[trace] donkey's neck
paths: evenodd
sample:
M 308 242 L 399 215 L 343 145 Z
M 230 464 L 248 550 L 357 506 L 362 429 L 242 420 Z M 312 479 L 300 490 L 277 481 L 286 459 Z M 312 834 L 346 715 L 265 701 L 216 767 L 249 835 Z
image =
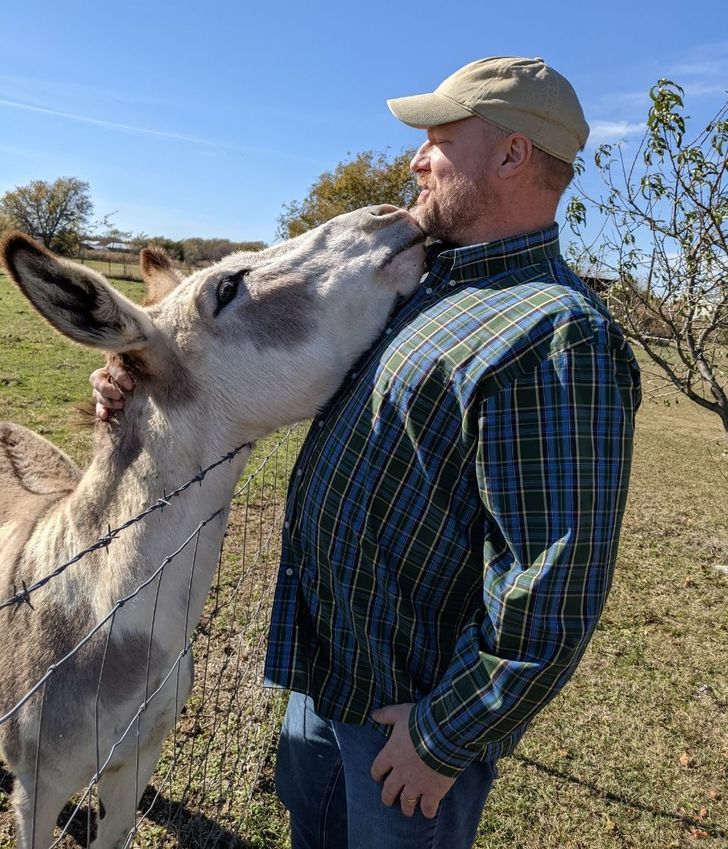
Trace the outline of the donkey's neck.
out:
M 191 416 L 177 410 L 171 416 L 152 404 L 148 398 L 136 397 L 125 412 L 119 424 L 111 427 L 100 425 L 106 431 L 98 435 L 93 459 L 72 497 L 83 511 L 94 514 L 103 527 L 114 526 L 133 517 L 158 499 L 163 498 L 200 473 L 222 456 L 246 441 L 229 434 L 219 433 L 203 414 Z M 199 514 L 200 519 L 227 504 L 250 451 L 239 452 L 229 463 L 224 463 L 208 472 L 202 485 L 194 487 L 194 498 L 180 497 L 187 513 Z
M 120 426 L 99 438 L 91 464 L 76 488 L 36 530 L 61 559 L 69 559 L 111 530 L 122 526 L 159 500 L 166 497 L 232 449 L 233 434 L 211 434 L 203 420 L 196 431 L 188 423 L 176 423 L 139 398 L 125 414 Z M 121 531 L 109 549 L 109 557 L 99 551 L 90 567 L 104 575 L 96 594 L 100 610 L 110 609 L 111 605 L 153 574 L 162 562 L 182 546 L 173 568 L 166 570 L 174 579 L 172 592 L 165 591 L 165 602 L 156 613 L 160 619 L 174 622 L 188 607 L 191 623 L 199 616 L 217 561 L 232 495 L 251 449 L 247 446 L 229 460 L 207 471 L 200 486 L 196 482 L 168 502 L 170 506 L 158 509 Z M 73 582 L 82 570 L 70 570 L 68 579 Z M 137 615 L 144 620 L 143 604 L 139 598 Z M 183 546 L 197 532 L 194 544 Z

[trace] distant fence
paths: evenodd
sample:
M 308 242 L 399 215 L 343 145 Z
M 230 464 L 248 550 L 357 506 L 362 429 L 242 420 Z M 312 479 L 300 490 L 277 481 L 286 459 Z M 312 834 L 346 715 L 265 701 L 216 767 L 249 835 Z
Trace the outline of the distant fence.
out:
M 139 260 L 139 253 L 115 251 L 95 250 L 91 251 L 84 251 L 78 255 L 68 258 L 74 261 L 92 268 L 113 279 L 139 283 L 143 281 Z M 201 260 L 193 263 L 172 259 L 173 266 L 184 276 L 188 276 L 196 271 L 211 265 L 218 260 Z
M 186 651 L 193 648 L 195 660 L 195 685 L 175 728 L 168 738 L 150 786 L 144 791 L 126 846 L 237 849 L 249 845 L 246 835 L 260 793 L 271 795 L 273 750 L 284 701 L 278 692 L 262 689 L 262 672 L 270 608 L 277 570 L 285 488 L 306 428 L 300 424 L 275 440 L 264 456 L 250 460 L 241 483 L 235 493 L 216 575 L 201 620 L 156 692 L 175 674 Z M 23 586 L 10 598 L 0 599 L 0 609 L 34 603 L 37 591 L 67 569 L 84 567 L 83 558 L 92 551 L 112 545 L 114 539 L 154 511 L 168 507 L 169 521 L 174 521 L 173 498 L 193 485 L 205 486 L 204 477 L 214 464 L 119 527 L 115 528 L 33 586 Z M 67 849 L 86 844 L 93 836 L 100 812 L 97 788 L 111 755 L 64 812 L 52 844 Z M 117 610 L 164 572 L 184 548 L 196 545 L 203 523 L 148 574 L 146 581 L 114 606 L 102 620 L 15 705 L 0 720 L 0 724 L 11 721 L 28 699 L 44 699 L 46 685 L 55 676 L 62 675 L 70 658 L 106 624 L 110 633 Z M 10 811 L 0 798 L 0 849 L 9 849 L 16 844 L 8 840 Z M 136 733 L 139 719 L 156 694 L 148 691 L 119 740 Z M 3 646 L 8 660 L 13 656 L 13 646 Z M 44 721 L 42 710 L 37 739 Z M 43 761 L 42 746 L 37 759 Z

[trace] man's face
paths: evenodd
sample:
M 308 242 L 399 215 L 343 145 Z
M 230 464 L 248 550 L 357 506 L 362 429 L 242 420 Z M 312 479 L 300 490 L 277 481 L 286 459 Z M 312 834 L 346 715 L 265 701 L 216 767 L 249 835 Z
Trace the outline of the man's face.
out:
M 423 229 L 431 236 L 457 245 L 468 244 L 468 231 L 488 216 L 497 201 L 494 179 L 489 171 L 495 147 L 502 134 L 477 116 L 463 120 L 429 128 L 427 138 L 415 155 L 410 165 L 422 190 L 411 212 Z

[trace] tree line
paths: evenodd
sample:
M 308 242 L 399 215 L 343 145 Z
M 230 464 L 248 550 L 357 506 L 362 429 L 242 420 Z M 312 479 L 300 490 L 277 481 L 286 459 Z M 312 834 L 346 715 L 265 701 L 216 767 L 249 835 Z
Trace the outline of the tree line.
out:
M 97 221 L 92 220 L 94 207 L 89 184 L 75 177 L 61 177 L 52 181 L 36 180 L 8 191 L 0 199 L 0 231 L 19 228 L 52 250 L 63 255 L 80 256 L 85 245 L 92 243 L 97 248 L 122 245 L 135 252 L 152 243 L 161 247 L 173 258 L 189 266 L 196 266 L 217 261 L 231 252 L 239 250 L 256 251 L 268 247 L 264 241 L 234 241 L 227 238 L 208 238 L 192 237 L 179 240 L 122 230 L 112 224 L 113 213 Z M 304 200 L 286 203 L 278 220 L 277 237 L 285 239 L 294 237 L 339 214 L 375 203 L 389 203 L 408 208 L 415 200 L 416 182 L 408 167 L 413 151 L 406 150 L 391 158 L 384 153 L 365 151 L 337 165 L 334 171 L 321 174 Z
M 267 246 L 264 241 L 234 241 L 224 238 L 207 238 L 193 237 L 180 240 L 121 230 L 112 224 L 113 214 L 92 222 L 94 208 L 89 183 L 74 177 L 60 177 L 52 181 L 35 180 L 6 192 L 0 199 L 0 232 L 17 228 L 27 233 L 53 251 L 62 255 L 79 256 L 89 244 L 100 250 L 122 246 L 130 251 L 136 252 L 151 244 L 160 246 L 174 259 L 191 266 L 214 262 L 236 250 L 257 251 Z
M 567 258 L 585 280 L 595 281 L 629 341 L 643 352 L 671 395 L 681 394 L 717 416 L 728 435 L 728 179 L 728 101 L 695 135 L 689 135 L 682 87 L 663 78 L 650 90 L 644 137 L 637 147 L 601 145 L 594 154 L 592 164 L 601 180 L 602 191 L 589 193 L 577 177 L 565 210 L 575 240 L 568 245 Z M 277 238 L 293 238 L 341 213 L 379 202 L 409 208 L 415 200 L 418 186 L 408 164 L 414 152 L 406 149 L 395 155 L 368 150 L 351 156 L 317 178 L 304 199 L 285 203 L 277 222 Z M 89 230 L 93 205 L 88 184 L 68 176 L 49 183 L 37 180 L 6 193 L 0 200 L 0 229 L 16 225 L 60 253 L 72 253 Z M 109 241 L 123 241 L 135 249 L 150 243 L 161 244 L 173 257 L 191 266 L 214 261 L 234 250 L 258 250 L 266 243 L 194 238 L 179 241 L 116 230 L 106 221 L 102 230 Z M 586 238 L 587 217 L 596 224 L 597 238 Z M 579 160 L 577 170 L 584 172 L 586 160 Z

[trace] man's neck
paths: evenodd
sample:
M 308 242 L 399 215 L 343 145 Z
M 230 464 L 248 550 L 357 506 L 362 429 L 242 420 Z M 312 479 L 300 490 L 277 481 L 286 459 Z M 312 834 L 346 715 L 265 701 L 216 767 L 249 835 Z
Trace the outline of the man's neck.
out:
M 548 218 L 537 218 L 522 220 L 518 222 L 480 222 L 457 236 L 451 241 L 453 246 L 459 247 L 501 240 L 524 234 L 539 231 L 554 225 L 554 217 Z

